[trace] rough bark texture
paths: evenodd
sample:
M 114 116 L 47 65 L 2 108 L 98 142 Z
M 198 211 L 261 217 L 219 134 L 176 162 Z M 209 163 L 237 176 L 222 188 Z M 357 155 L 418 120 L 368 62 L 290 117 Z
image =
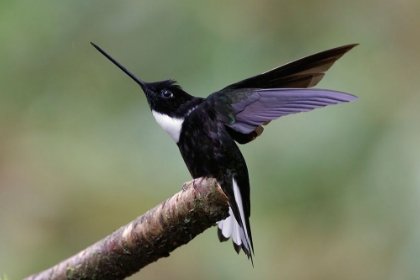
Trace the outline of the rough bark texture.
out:
M 149 264 L 156 261 L 160 258 L 169 256 L 170 252 L 187 243 L 208 228 L 214 225 L 218 221 L 228 216 L 228 199 L 218 185 L 215 179 L 197 179 L 186 184 L 187 189 L 176 194 L 167 200 L 105 238 L 70 258 L 49 269 L 26 278 L 31 280 L 48 279 L 123 279 L 133 274 Z

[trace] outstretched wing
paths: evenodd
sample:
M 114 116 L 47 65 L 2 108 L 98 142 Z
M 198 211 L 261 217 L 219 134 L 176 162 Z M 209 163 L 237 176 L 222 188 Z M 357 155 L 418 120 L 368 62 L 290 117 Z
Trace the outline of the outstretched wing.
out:
M 255 88 L 306 88 L 315 86 L 324 76 L 324 74 L 339 58 L 359 44 L 350 44 L 314 54 L 286 64 L 266 72 L 235 83 L 228 86 L 221 90 L 232 89 Z
M 341 57 L 358 44 L 352 44 L 324 51 L 298 60 L 279 67 L 267 72 L 230 85 L 219 91 L 214 93 L 207 98 L 205 102 L 210 102 L 216 110 L 219 120 L 226 124 L 226 129 L 235 141 L 241 144 L 249 143 L 264 132 L 262 126 L 273 120 L 285 115 L 309 111 L 313 109 L 335 104 L 357 100 L 355 96 L 336 91 L 316 89 L 307 89 L 314 86 L 323 78 L 324 73 Z

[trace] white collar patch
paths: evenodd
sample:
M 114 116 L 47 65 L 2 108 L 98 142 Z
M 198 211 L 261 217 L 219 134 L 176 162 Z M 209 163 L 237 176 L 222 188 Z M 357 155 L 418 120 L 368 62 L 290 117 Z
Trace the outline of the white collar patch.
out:
M 157 122 L 162 128 L 163 130 L 167 132 L 176 143 L 178 143 L 184 119 L 182 118 L 174 118 L 170 117 L 167 115 L 159 113 L 153 110 L 152 109 L 152 113 L 154 117 Z

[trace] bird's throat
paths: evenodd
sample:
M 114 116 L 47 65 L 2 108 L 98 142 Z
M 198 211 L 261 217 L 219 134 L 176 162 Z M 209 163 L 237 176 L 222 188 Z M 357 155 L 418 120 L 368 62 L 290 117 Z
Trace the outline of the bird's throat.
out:
M 166 131 L 176 143 L 178 143 L 182 127 L 184 120 L 183 118 L 174 118 L 164 114 L 159 113 L 153 110 L 152 109 L 152 113 L 154 117 L 157 122 L 162 128 L 162 129 Z

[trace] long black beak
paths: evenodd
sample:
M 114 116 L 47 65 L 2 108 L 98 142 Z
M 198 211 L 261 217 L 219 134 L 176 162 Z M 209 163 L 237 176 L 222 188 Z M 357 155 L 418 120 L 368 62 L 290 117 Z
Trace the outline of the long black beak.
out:
M 129 76 L 137 83 L 141 86 L 144 92 L 146 93 L 146 83 L 141 80 L 138 78 L 123 66 L 98 46 L 95 44 L 91 42 L 92 45 L 102 54 L 125 73 Z

